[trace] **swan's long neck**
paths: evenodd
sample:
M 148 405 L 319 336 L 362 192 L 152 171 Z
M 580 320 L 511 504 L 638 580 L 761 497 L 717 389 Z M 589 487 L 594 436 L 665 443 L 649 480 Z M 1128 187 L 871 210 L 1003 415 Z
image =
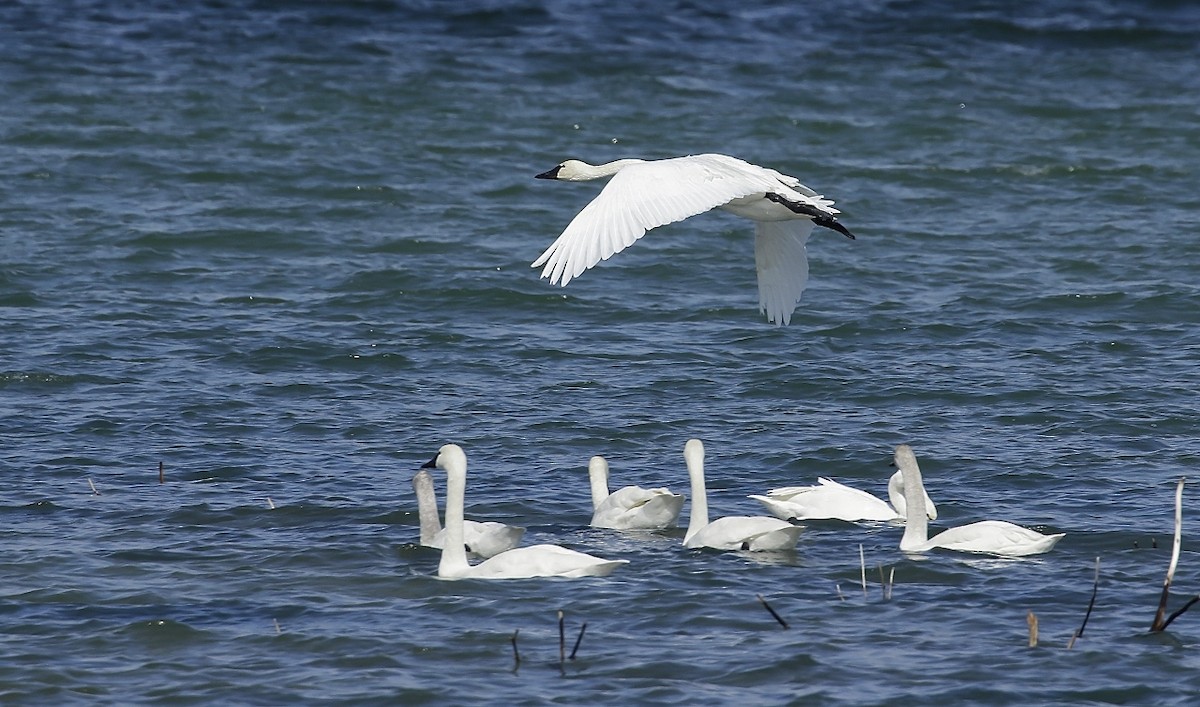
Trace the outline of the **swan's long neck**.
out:
M 600 505 L 609 495 L 608 480 L 608 466 L 606 460 L 600 456 L 593 456 L 589 463 L 589 472 L 593 510 L 597 509 Z
M 907 506 L 904 494 L 904 485 L 901 471 L 897 470 L 889 479 L 888 486 L 888 491 L 889 501 L 899 517 L 906 518 L 906 510 Z
M 415 475 L 412 482 L 417 499 L 420 524 L 420 540 L 423 545 L 427 545 L 442 528 L 438 516 L 437 502 L 432 477 L 427 471 L 422 470 Z
M 439 454 L 438 465 L 447 472 L 447 485 L 445 515 L 446 533 L 438 573 L 442 577 L 457 577 L 466 574 L 469 569 L 465 548 L 464 533 L 465 493 L 467 464 L 465 455 L 460 448 L 446 449 L 453 445 L 447 445 Z
M 704 451 L 702 443 L 696 439 L 688 441 L 685 447 L 684 455 L 691 483 L 691 504 L 688 528 L 684 540 L 685 544 L 697 532 L 709 524 L 704 471 Z
M 570 176 L 570 181 L 587 181 L 609 177 L 615 174 L 625 167 L 630 165 L 644 162 L 644 160 L 631 158 L 618 160 L 599 165 L 592 165 L 579 161 L 579 168 Z
M 901 550 L 913 549 L 928 542 L 928 521 L 922 477 L 915 455 L 909 445 L 899 445 L 896 450 L 894 458 L 902 476 L 904 493 L 906 526 L 900 545 Z

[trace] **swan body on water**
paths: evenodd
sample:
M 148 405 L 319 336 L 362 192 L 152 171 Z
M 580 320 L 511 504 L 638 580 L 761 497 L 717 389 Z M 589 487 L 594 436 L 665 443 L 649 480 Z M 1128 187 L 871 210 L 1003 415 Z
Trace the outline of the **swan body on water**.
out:
M 610 494 L 608 490 L 609 466 L 602 456 L 596 455 L 589 462 L 589 474 L 594 512 L 590 525 L 594 527 L 627 530 L 656 530 L 675 525 L 685 499 L 683 495 L 675 494 L 664 488 L 647 489 L 637 486 L 625 486 Z
M 914 453 L 909 445 L 898 445 L 894 455 L 895 463 L 903 475 L 907 508 L 906 528 L 900 543 L 900 550 L 907 552 L 922 552 L 936 548 L 965 552 L 1018 557 L 1048 552 L 1065 534 L 1046 535 L 1006 521 L 982 521 L 947 529 L 932 538 L 928 537 L 928 519 L 925 512 L 925 495 L 921 473 Z
M 890 504 L 866 492 L 823 477 L 819 478 L 817 486 L 797 486 L 772 489 L 765 495 L 752 495 L 748 497 L 759 501 L 775 517 L 785 520 L 837 519 L 851 522 L 860 521 L 889 521 L 904 520 L 906 511 L 902 473 L 898 470 L 889 478 L 888 489 Z M 929 519 L 937 519 L 936 506 L 926 493 L 926 513 Z
M 531 266 L 544 267 L 540 276 L 563 286 L 588 269 L 633 244 L 649 230 L 718 208 L 755 222 L 755 253 L 760 309 L 772 323 L 787 325 L 809 280 L 806 243 L 815 225 L 826 227 L 853 239 L 854 235 L 837 220 L 833 203 L 788 175 L 725 155 L 706 154 L 658 160 L 624 159 L 597 166 L 570 159 L 535 177 L 577 182 L 612 177 L 598 196 L 579 212 L 562 233 Z
M 516 547 L 524 534 L 525 528 L 494 522 L 480 522 L 464 519 L 464 543 L 468 552 L 484 558 L 488 558 Z M 443 548 L 447 531 L 442 528 L 438 515 L 437 501 L 432 477 L 429 472 L 423 469 L 416 474 L 412 481 L 417 498 L 420 523 L 420 542 L 422 546 L 438 549 Z
M 702 442 L 697 439 L 690 439 L 685 446 L 684 455 L 691 483 L 692 498 L 689 523 L 684 540 L 685 548 L 711 548 L 721 550 L 743 550 L 758 551 L 787 550 L 795 547 L 803 528 L 773 517 L 759 516 L 725 516 L 709 522 L 704 471 L 704 450 Z
M 465 453 L 457 444 L 445 444 L 423 468 L 439 468 L 447 473 L 447 492 L 445 518 L 447 533 L 438 570 L 438 577 L 450 579 L 469 578 L 492 579 L 513 579 L 543 577 L 557 577 L 574 578 L 589 576 L 606 576 L 628 560 L 608 560 L 558 546 L 546 544 L 515 548 L 496 555 L 476 565 L 469 564 L 464 543 L 464 516 L 467 461 Z

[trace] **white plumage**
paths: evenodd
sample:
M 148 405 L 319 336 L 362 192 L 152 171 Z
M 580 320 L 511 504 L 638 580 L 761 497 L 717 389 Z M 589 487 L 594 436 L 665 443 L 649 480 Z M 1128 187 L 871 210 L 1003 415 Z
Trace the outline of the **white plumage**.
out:
M 447 532 L 437 576 L 449 579 L 470 578 L 493 579 L 512 579 L 542 577 L 556 577 L 575 578 L 589 576 L 606 576 L 628 560 L 607 560 L 558 546 L 546 544 L 515 548 L 496 555 L 474 566 L 469 564 L 463 540 L 466 473 L 467 469 L 466 455 L 458 445 L 448 444 L 441 447 L 437 455 L 421 468 L 441 468 L 447 473 L 447 493 L 445 519 Z
M 806 244 L 815 223 L 855 238 L 837 219 L 833 202 L 801 184 L 796 178 L 725 155 L 707 154 L 659 160 L 624 159 L 597 166 L 571 159 L 536 177 L 569 181 L 582 181 L 612 177 L 598 196 L 576 215 L 564 231 L 532 265 L 543 268 L 541 276 L 563 286 L 586 270 L 628 247 L 651 229 L 719 208 L 756 222 L 755 259 L 758 277 L 760 309 L 772 323 L 787 325 L 808 281 Z
M 662 529 L 675 524 L 685 499 L 683 495 L 675 494 L 664 488 L 647 489 L 637 486 L 625 486 L 610 494 L 608 490 L 609 468 L 606 460 L 597 454 L 589 462 L 589 474 L 594 512 L 591 522 L 591 527 L 628 530 L 651 530 Z
M 690 439 L 685 446 L 684 455 L 691 483 L 692 497 L 689 523 L 684 540 L 685 547 L 692 548 L 706 547 L 721 550 L 739 550 L 762 551 L 791 549 L 796 545 L 803 528 L 779 519 L 765 516 L 725 516 L 709 523 L 704 470 L 704 447 L 699 439 Z
M 525 528 L 490 521 L 484 522 L 464 520 L 464 543 L 468 552 L 483 558 L 488 558 L 516 547 L 522 538 Z M 420 542 L 422 546 L 438 549 L 443 548 L 447 531 L 441 527 L 432 476 L 425 470 L 421 470 L 414 477 L 412 482 L 418 501 L 418 510 L 420 522 Z
M 906 513 L 902 473 L 898 470 L 889 478 L 888 493 L 891 505 L 869 493 L 824 477 L 818 478 L 818 485 L 785 487 L 772 489 L 765 495 L 752 495 L 748 497 L 759 501 L 775 517 L 787 520 L 837 519 L 847 521 L 887 521 L 904 520 Z M 929 519 L 937 519 L 936 506 L 926 493 L 926 513 Z
M 903 475 L 907 508 L 906 528 L 900 543 L 900 550 L 907 552 L 922 552 L 936 548 L 965 552 L 1010 556 L 1026 556 L 1048 552 L 1065 534 L 1045 535 L 1006 521 L 983 521 L 947 529 L 932 538 L 928 538 L 928 521 L 925 511 L 925 495 L 921 473 L 913 450 L 907 445 L 899 445 L 894 454 L 895 463 Z

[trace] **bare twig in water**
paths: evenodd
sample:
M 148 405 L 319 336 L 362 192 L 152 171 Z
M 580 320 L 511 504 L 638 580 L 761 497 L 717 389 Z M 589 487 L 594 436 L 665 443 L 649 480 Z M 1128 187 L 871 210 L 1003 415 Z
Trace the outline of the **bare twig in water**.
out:
M 1200 601 L 1200 594 L 1191 599 L 1182 607 L 1170 615 L 1163 624 L 1162 630 L 1164 630 L 1179 616 L 1186 612 L 1193 605 L 1198 601 Z
M 270 497 L 266 497 L 266 499 L 269 509 L 275 509 L 276 507 L 271 498 Z
M 583 622 L 572 651 L 568 657 L 572 661 L 576 659 L 576 655 L 581 643 L 587 627 L 587 622 Z
M 516 629 L 510 639 L 512 647 L 514 659 L 514 671 L 518 668 L 521 662 L 521 659 L 518 647 L 518 643 L 519 629 Z
M 867 595 L 867 586 L 865 572 L 865 557 L 862 543 L 860 546 L 860 555 L 861 577 L 861 584 L 865 598 Z
M 97 496 L 101 495 L 91 478 L 88 478 L 88 482 L 93 494 Z
M 761 594 L 756 594 L 757 598 L 764 607 L 772 616 L 784 629 L 788 629 L 789 627 L 787 623 L 770 605 Z
M 1152 632 L 1163 631 L 1166 626 L 1166 610 L 1170 592 L 1170 588 L 1177 565 L 1180 552 L 1181 540 L 1182 512 L 1182 495 L 1185 481 L 1182 477 L 1177 484 L 1175 507 L 1175 528 L 1172 554 L 1165 580 L 1157 612 L 1150 628 Z
M 277 619 L 273 619 L 275 629 L 277 634 L 281 634 L 282 632 L 281 627 Z
M 565 661 L 565 637 L 564 614 L 563 610 L 558 610 L 557 615 L 558 616 L 560 659 L 560 670 L 563 666 Z
M 894 586 L 894 582 L 895 566 L 890 569 L 888 581 L 885 587 L 884 596 L 885 601 L 890 601 L 892 597 Z
M 161 460 L 159 463 L 159 483 L 162 484 L 164 483 L 164 464 Z
M 846 601 L 845 597 L 840 588 L 840 583 L 835 583 L 835 587 L 839 598 L 842 602 Z
M 1038 620 L 1036 615 L 1030 610 L 1027 614 L 1027 621 L 1029 632 L 1028 647 L 1032 648 L 1037 646 L 1038 640 Z
M 1073 646 L 1078 638 L 1082 637 L 1083 634 L 1093 609 L 1097 594 L 1100 568 L 1100 558 L 1096 557 L 1093 591 L 1082 623 L 1080 627 L 1073 635 L 1068 644 L 1067 649 L 1070 650 Z

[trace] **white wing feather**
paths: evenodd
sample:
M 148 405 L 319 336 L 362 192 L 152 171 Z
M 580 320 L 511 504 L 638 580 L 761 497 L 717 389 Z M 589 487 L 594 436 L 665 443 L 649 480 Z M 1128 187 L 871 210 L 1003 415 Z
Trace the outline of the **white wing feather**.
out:
M 630 164 L 615 174 L 597 197 L 578 213 L 563 232 L 534 263 L 534 267 L 545 265 L 541 277 L 549 277 L 551 284 L 565 285 L 584 271 L 634 243 L 649 230 L 702 213 L 749 195 L 779 190 L 780 185 L 798 189 L 779 179 L 785 175 L 722 155 L 700 155 Z
M 769 322 L 787 326 L 807 283 L 809 270 L 806 249 L 806 243 L 815 225 L 810 219 L 786 221 L 756 221 L 755 255 L 760 297 L 760 311 L 765 312 Z

